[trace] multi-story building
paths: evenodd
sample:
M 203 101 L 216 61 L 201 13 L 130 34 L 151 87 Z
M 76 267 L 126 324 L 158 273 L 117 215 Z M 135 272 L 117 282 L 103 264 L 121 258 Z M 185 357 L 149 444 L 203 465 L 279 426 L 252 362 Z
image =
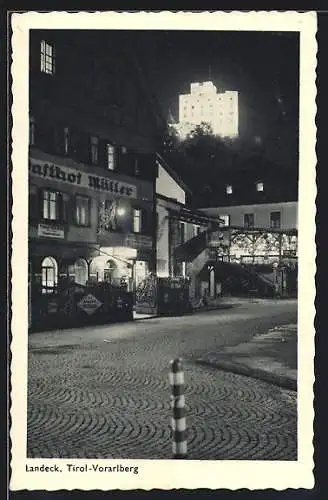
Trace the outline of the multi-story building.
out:
M 39 284 L 44 294 L 52 291 L 61 280 L 74 281 L 82 285 L 89 281 L 124 280 L 133 288 L 148 272 L 156 271 L 156 205 L 155 201 L 157 169 L 155 155 L 164 124 L 156 103 L 150 93 L 131 48 L 122 43 L 114 43 L 109 32 L 102 31 L 64 30 L 31 31 L 30 35 L 29 168 L 29 266 L 31 279 Z
M 202 83 L 195 82 L 190 84 L 190 94 L 179 94 L 179 121 L 176 127 L 179 134 L 183 138 L 196 126 L 204 122 L 209 123 L 212 127 L 214 134 L 223 137 L 238 137 L 238 91 L 232 91 L 218 92 L 216 87 L 210 80 Z

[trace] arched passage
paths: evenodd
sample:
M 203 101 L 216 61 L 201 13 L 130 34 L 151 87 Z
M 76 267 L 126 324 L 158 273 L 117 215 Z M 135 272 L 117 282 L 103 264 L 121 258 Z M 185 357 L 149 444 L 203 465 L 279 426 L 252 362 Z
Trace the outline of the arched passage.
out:
M 88 265 L 85 259 L 80 258 L 75 261 L 74 265 L 75 283 L 82 285 L 86 285 L 86 283 L 88 279 Z

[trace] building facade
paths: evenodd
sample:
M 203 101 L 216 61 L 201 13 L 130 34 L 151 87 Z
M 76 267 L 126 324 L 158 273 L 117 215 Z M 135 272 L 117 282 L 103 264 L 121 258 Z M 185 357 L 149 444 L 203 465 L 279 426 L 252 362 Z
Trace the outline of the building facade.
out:
M 32 31 L 30 36 L 29 169 L 29 268 L 31 280 L 39 284 L 43 293 L 50 293 L 62 282 L 68 281 L 83 285 L 90 281 L 108 281 L 125 285 L 133 290 L 148 273 L 156 271 L 156 188 L 157 168 L 155 155 L 164 125 L 141 76 L 141 71 L 130 47 L 113 42 L 107 32 L 59 31 Z
M 210 81 L 200 83 L 196 82 L 190 84 L 190 94 L 179 94 L 179 121 L 176 127 L 179 135 L 183 138 L 196 126 L 204 122 L 209 123 L 212 127 L 214 134 L 223 137 L 237 137 L 239 132 L 238 119 L 238 91 L 226 91 L 221 93 L 217 92 L 216 86 Z

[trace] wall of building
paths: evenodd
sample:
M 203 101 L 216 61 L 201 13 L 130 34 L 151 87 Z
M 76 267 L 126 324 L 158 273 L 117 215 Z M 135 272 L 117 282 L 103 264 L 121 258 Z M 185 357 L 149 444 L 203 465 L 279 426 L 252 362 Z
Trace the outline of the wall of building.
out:
M 185 204 L 185 192 L 175 180 L 170 175 L 163 167 L 159 165 L 158 168 L 158 176 L 156 180 L 156 193 L 167 197 L 168 198 L 178 201 L 180 203 Z
M 202 211 L 211 216 L 217 217 L 229 215 L 230 217 L 230 225 L 244 227 L 244 214 L 254 214 L 254 227 L 265 228 L 270 228 L 270 212 L 280 212 L 281 216 L 281 229 L 293 229 L 297 228 L 297 211 L 298 203 L 293 201 L 291 202 L 287 202 L 264 204 L 229 206 L 214 207 L 201 209 Z

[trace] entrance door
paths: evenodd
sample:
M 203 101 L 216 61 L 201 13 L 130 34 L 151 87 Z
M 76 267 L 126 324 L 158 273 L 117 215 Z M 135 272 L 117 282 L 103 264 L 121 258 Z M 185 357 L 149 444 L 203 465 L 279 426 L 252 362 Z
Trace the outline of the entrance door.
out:
M 135 283 L 135 288 L 137 288 L 140 282 L 146 278 L 148 274 L 148 262 L 144 261 L 137 260 L 135 263 L 134 273 Z
M 46 294 L 47 293 L 53 293 L 55 288 L 57 284 L 58 268 L 56 260 L 52 257 L 46 257 L 43 261 L 41 266 L 42 274 L 42 293 Z

